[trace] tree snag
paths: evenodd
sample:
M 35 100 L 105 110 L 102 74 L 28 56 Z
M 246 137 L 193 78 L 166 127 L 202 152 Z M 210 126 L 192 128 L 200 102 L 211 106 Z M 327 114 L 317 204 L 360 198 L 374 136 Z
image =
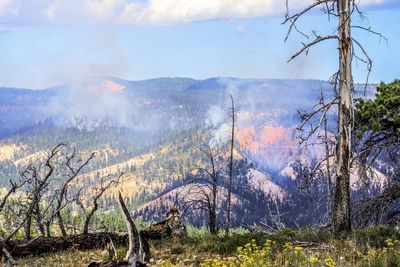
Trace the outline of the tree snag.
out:
M 335 156 L 336 164 L 333 205 L 331 215 L 332 230 L 335 235 L 351 230 L 350 209 L 350 171 L 352 159 L 352 146 L 351 146 L 353 122 L 353 104 L 352 91 L 353 87 L 352 72 L 352 59 L 360 61 L 366 64 L 368 72 L 366 82 L 366 87 L 368 83 L 368 79 L 372 66 L 372 61 L 361 44 L 351 34 L 351 28 L 366 31 L 384 38 L 380 33 L 375 32 L 369 28 L 357 25 L 352 25 L 351 17 L 353 13 L 359 14 L 361 18 L 365 18 L 364 14 L 359 11 L 357 0 L 316 0 L 301 11 L 298 12 L 293 15 L 289 15 L 289 0 L 286 0 L 286 15 L 283 24 L 289 24 L 289 28 L 286 35 L 285 42 L 293 30 L 310 40 L 289 59 L 289 61 L 304 53 L 307 54 L 310 48 L 323 41 L 337 39 L 338 41 L 338 48 L 339 70 L 332 76 L 335 94 L 337 84 L 339 88 L 338 97 L 337 136 Z M 320 35 L 316 30 L 312 30 L 311 34 L 307 34 L 301 31 L 297 27 L 297 22 L 302 16 L 319 7 L 328 17 L 337 19 L 338 23 L 335 29 L 336 35 Z M 303 123 L 308 121 L 315 115 L 311 114 Z M 362 56 L 357 55 L 355 46 L 362 55 Z M 315 133 L 317 126 L 308 137 Z M 330 156 L 327 156 L 325 160 L 329 160 Z

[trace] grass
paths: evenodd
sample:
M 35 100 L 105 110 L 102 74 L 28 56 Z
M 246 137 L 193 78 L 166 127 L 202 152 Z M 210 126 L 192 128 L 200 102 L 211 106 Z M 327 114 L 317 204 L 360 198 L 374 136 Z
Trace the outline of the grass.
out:
M 80 251 L 76 250 L 71 250 L 60 253 L 51 253 L 33 257 L 26 257 L 18 260 L 16 266 L 27 267 L 51 267 L 55 266 L 70 267 L 85 267 L 92 261 L 96 261 L 107 260 L 108 252 L 101 250 Z
M 178 266 L 224 267 L 235 266 L 251 267 L 266 266 L 326 266 L 330 267 L 337 266 L 371 267 L 386 266 L 400 266 L 400 231 L 396 229 L 387 227 L 373 227 L 355 230 L 350 234 L 341 239 L 334 239 L 328 231 L 324 229 L 303 228 L 294 230 L 287 229 L 268 234 L 241 229 L 233 229 L 228 237 L 222 234 L 215 236 L 209 234 L 205 228 L 195 228 L 188 225 L 188 237 L 181 239 L 169 238 L 162 240 L 151 242 L 151 248 L 153 260 L 150 265 L 167 267 Z M 101 250 L 82 251 L 72 250 L 64 252 L 20 259 L 17 266 L 85 266 L 93 260 L 107 260 L 108 252 Z M 122 258 L 127 248 L 118 248 L 118 255 Z

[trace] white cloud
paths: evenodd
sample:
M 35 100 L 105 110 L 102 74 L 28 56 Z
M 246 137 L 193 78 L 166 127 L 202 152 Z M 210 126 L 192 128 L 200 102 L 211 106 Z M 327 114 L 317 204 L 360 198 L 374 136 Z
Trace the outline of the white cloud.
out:
M 110 22 L 124 24 L 170 24 L 219 19 L 243 18 L 270 15 L 283 14 L 283 4 L 282 0 L 248 0 L 244 1 L 230 0 L 150 0 L 146 3 L 126 0 L 53 0 L 43 10 L 43 14 L 53 21 L 64 21 L 71 18 L 83 20 L 91 22 Z M 296 3 L 301 1 L 295 0 Z
M 126 24 L 134 24 L 138 23 L 149 24 L 171 24 L 210 20 L 225 19 L 250 18 L 265 16 L 274 16 L 279 15 L 283 16 L 285 12 L 285 0 L 190 0 L 150 0 L 146 3 L 128 2 L 123 6 L 123 12 L 114 16 L 118 22 Z M 316 0 L 289 0 L 290 8 L 294 10 L 302 8 Z M 364 6 L 372 4 L 382 4 L 391 0 L 360 0 L 360 4 Z M 112 0 L 106 1 L 100 1 L 103 5 L 107 2 L 117 2 Z
M 16 15 L 18 12 L 19 6 L 17 2 L 13 0 L 0 0 L 0 18 L 7 15 Z
M 208 20 L 219 19 L 243 18 L 250 17 L 255 17 L 267 15 L 274 15 L 283 10 L 283 2 L 280 0 L 248 0 L 244 1 L 230 0 L 174 0 L 151 0 L 142 12 L 142 19 L 147 20 L 147 22 L 157 24 L 169 24 Z M 130 21 L 122 17 L 123 21 L 129 23 Z
M 43 8 L 42 13 L 51 21 L 65 21 L 67 22 L 72 20 L 75 22 L 111 22 L 115 20 L 115 16 L 117 16 L 120 11 L 127 3 L 125 0 L 71 0 L 67 1 L 63 0 L 53 0 L 48 3 L 48 5 Z
M 0 17 L 11 14 L 16 15 L 21 5 L 24 12 L 18 16 L 25 22 L 27 17 L 32 18 L 28 23 L 35 23 L 35 19 L 43 23 L 43 18 L 49 22 L 95 23 L 128 24 L 160 24 L 165 25 L 210 20 L 226 19 L 251 18 L 265 16 L 283 16 L 285 9 L 285 4 L 284 0 L 149 0 L 145 1 L 141 0 L 42 0 L 38 1 L 26 0 L 0 0 Z M 291 10 L 296 10 L 302 8 L 315 0 L 289 0 Z M 381 4 L 389 3 L 395 0 L 360 0 L 362 5 Z M 35 14 L 30 14 L 38 11 L 42 11 Z

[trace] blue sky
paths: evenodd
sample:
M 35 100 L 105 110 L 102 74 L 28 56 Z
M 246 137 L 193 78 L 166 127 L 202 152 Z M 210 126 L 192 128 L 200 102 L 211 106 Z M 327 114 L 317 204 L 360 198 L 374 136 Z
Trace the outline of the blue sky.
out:
M 327 79 L 337 70 L 336 41 L 329 41 L 311 50 L 307 56 L 301 56 L 290 63 L 286 62 L 294 52 L 301 47 L 302 37 L 295 34 L 284 44 L 284 38 L 288 25 L 281 25 L 284 15 L 284 0 L 151 0 L 147 1 L 113 0 L 0 0 L 0 86 L 40 88 L 73 82 L 92 77 L 113 76 L 134 80 L 158 77 L 183 77 L 204 78 L 220 76 L 251 78 L 302 78 Z M 374 63 L 370 80 L 374 82 L 389 81 L 400 77 L 400 26 L 400 6 L 397 0 L 361 0 L 360 6 L 366 13 L 368 20 L 360 22 L 356 17 L 353 22 L 369 27 L 384 34 L 388 41 L 355 29 L 352 34 L 364 45 Z M 321 33 L 332 33 L 336 21 L 327 22 L 327 17 L 316 12 L 303 18 L 299 25 L 306 32 L 315 29 Z M 356 82 L 364 82 L 366 75 L 366 66 L 354 63 L 354 78 Z M 298 10 L 311 0 L 291 0 L 293 9 Z

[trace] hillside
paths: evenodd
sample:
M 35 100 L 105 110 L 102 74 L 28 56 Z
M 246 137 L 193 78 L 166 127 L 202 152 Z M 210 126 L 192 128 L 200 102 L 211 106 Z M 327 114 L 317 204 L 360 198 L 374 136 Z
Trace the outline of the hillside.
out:
M 319 149 L 300 151 L 294 129 L 298 121 L 296 114 L 299 109 L 310 109 L 322 90 L 329 98 L 328 82 L 313 80 L 260 80 L 228 78 L 212 78 L 204 80 L 197 80 L 186 78 L 163 78 L 140 81 L 128 81 L 115 78 L 89 80 L 82 84 L 38 90 L 0 88 L 0 184 L 7 187 L 9 178 L 18 177 L 18 172 L 30 163 L 38 163 L 56 143 L 66 143 L 75 148 L 83 158 L 95 151 L 96 155 L 73 185 L 75 191 L 82 187 L 91 188 L 99 175 L 125 173 L 120 184 L 106 193 L 102 209 L 112 209 L 118 190 L 128 199 L 130 207 L 137 210 L 135 214 L 147 220 L 158 220 L 165 212 L 178 192 L 187 192 L 193 178 L 184 174 L 190 169 L 207 165 L 207 161 L 199 151 L 199 147 L 209 144 L 224 155 L 226 151 L 224 144 L 227 139 L 229 95 L 233 95 L 237 109 L 237 122 L 235 176 L 233 216 L 234 225 L 249 225 L 263 220 L 280 210 L 283 222 L 289 226 L 303 225 L 312 222 L 311 214 L 315 213 L 316 203 L 305 201 L 308 197 L 297 191 L 298 177 L 298 162 L 311 164 L 322 155 Z M 198 225 L 202 224 L 204 215 L 200 212 L 186 217 L 188 221 Z M 318 214 L 325 214 L 325 205 L 318 205 Z M 295 220 L 287 215 L 289 211 L 297 216 Z M 324 193 L 318 188 L 313 188 L 317 194 Z M 255 208 L 260 205 L 269 208 L 262 210 Z M 181 199 L 179 205 L 184 206 L 185 201 Z M 370 87 L 368 93 L 372 93 L 374 89 Z M 221 195 L 221 206 L 225 204 Z

